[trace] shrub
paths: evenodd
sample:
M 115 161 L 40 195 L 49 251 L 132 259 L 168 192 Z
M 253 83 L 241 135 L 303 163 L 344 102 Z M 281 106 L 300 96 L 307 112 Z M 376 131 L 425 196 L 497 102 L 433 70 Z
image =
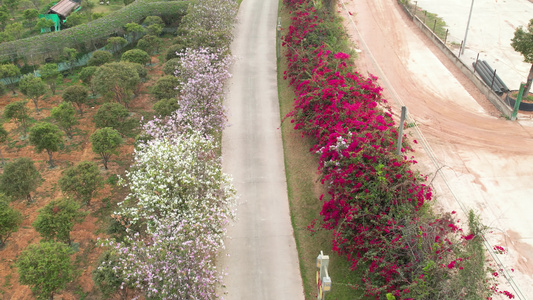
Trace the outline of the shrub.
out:
M 125 135 L 131 132 L 132 129 L 137 125 L 137 121 L 130 117 L 130 112 L 122 105 L 118 103 L 104 103 L 98 110 L 94 116 L 93 119 L 96 128 L 102 128 L 109 127 L 115 129 L 122 134 Z
M 179 58 L 179 53 L 184 53 L 187 47 L 186 45 L 182 44 L 174 44 L 176 45 L 171 45 L 167 50 L 165 57 L 167 61 L 174 58 Z
M 4 195 L 0 193 L 0 250 L 4 246 L 8 238 L 10 237 L 12 233 L 17 231 L 19 227 L 22 222 L 22 217 L 21 213 L 13 208 L 9 204 L 9 199 Z
M 30 285 L 32 292 L 40 299 L 52 298 L 54 293 L 64 288 L 66 284 L 73 279 L 74 271 L 74 267 L 70 259 L 72 251 L 68 246 L 62 243 L 54 242 L 41 242 L 43 243 L 29 245 L 21 254 L 16 263 L 19 275 L 19 280 L 21 284 Z
M 137 63 L 141 65 L 145 65 L 151 61 L 151 57 L 148 54 L 148 53 L 140 49 L 133 49 L 127 51 L 122 54 L 121 61 L 125 61 L 130 62 Z
M 162 99 L 154 104 L 154 108 L 156 115 L 156 116 L 161 117 L 169 116 L 179 108 L 179 106 L 178 102 L 176 98 L 172 98 L 168 99 Z
M 6 195 L 14 199 L 26 198 L 30 203 L 32 199 L 31 193 L 37 189 L 41 181 L 41 177 L 32 160 L 28 158 L 18 158 L 4 166 L 4 171 L 0 179 L 0 190 Z
M 99 154 L 102 158 L 105 170 L 109 169 L 108 168 L 108 162 L 112 154 L 118 154 L 117 150 L 123 142 L 122 138 L 120 136 L 119 132 L 112 128 L 107 127 L 105 128 L 97 129 L 90 137 L 93 152 Z
M 67 87 L 63 92 L 62 97 L 64 101 L 70 102 L 77 106 L 79 111 L 80 115 L 83 115 L 83 106 L 87 104 L 88 98 L 88 91 L 86 87 L 81 85 L 74 85 Z
M 107 51 L 101 50 L 96 50 L 98 51 L 94 51 L 91 57 L 88 62 L 89 67 L 90 66 L 100 66 L 110 62 L 113 61 L 113 57 L 111 53 Z
M 77 165 L 69 168 L 64 171 L 61 178 L 59 179 L 58 183 L 62 192 L 73 196 L 77 199 L 86 202 L 87 206 L 90 206 L 90 201 L 95 195 L 98 189 L 103 187 L 103 178 L 100 174 L 98 167 L 94 162 L 82 161 Z
M 163 72 L 167 75 L 174 75 L 175 73 L 175 72 L 180 65 L 180 59 L 178 58 L 173 58 L 164 63 Z
M 80 206 L 78 203 L 67 198 L 59 200 L 54 200 L 50 202 L 45 206 L 38 210 L 39 214 L 36 219 L 32 224 L 36 231 L 46 240 L 55 240 L 71 245 L 71 240 L 70 233 L 76 223 L 81 223 L 83 220 L 86 214 L 80 210 Z
M 180 83 L 179 79 L 174 76 L 170 75 L 166 75 L 158 79 L 152 88 L 151 92 L 155 99 L 159 100 L 163 99 L 176 98 L 180 91 Z

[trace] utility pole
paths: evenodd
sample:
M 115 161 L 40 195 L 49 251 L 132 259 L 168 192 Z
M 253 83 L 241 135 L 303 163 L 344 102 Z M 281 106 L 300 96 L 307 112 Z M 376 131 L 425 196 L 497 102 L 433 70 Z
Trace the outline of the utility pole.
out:
M 519 109 L 520 103 L 522 99 L 523 94 L 525 85 L 526 85 L 525 83 L 521 83 L 519 93 L 517 97 L 515 102 L 514 107 L 511 118 L 512 121 L 516 120 L 518 111 Z
M 397 143 L 396 153 L 399 157 L 401 154 L 401 149 L 403 138 L 403 130 L 407 112 L 407 108 L 406 106 L 402 106 L 401 111 L 401 116 L 397 141 Z
M 475 0 L 472 0 L 469 15 L 467 25 L 465 33 L 465 36 L 463 41 L 462 46 L 460 53 L 461 54 L 459 55 L 464 54 L 464 50 L 466 46 L 466 42 L 469 28 L 469 26 L 471 19 L 473 9 L 474 1 Z

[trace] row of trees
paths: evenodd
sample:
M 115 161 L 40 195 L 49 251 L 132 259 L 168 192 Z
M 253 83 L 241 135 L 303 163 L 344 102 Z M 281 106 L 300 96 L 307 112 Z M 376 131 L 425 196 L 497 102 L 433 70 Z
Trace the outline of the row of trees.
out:
M 120 288 L 133 288 L 143 293 L 147 298 L 170 299 L 217 299 L 216 289 L 222 282 L 221 272 L 215 268 L 215 257 L 223 246 L 224 226 L 232 219 L 235 196 L 229 177 L 222 172 L 218 145 L 215 138 L 223 128 L 226 120 L 222 102 L 222 86 L 229 75 L 228 70 L 231 59 L 225 50 L 231 40 L 230 29 L 233 23 L 237 7 L 234 1 L 220 1 L 208 0 L 191 6 L 188 13 L 192 17 L 184 20 L 180 29 L 186 33 L 195 25 L 201 26 L 200 30 L 206 36 L 217 36 L 220 48 L 202 48 L 189 38 L 177 38 L 174 45 L 169 48 L 164 70 L 167 75 L 160 78 L 152 88 L 152 97 L 157 101 L 154 107 L 158 117 L 144 124 L 144 138 L 138 142 L 135 152 L 135 163 L 126 174 L 126 184 L 131 192 L 121 204 L 116 214 L 119 222 L 128 228 L 125 233 L 105 242 L 107 249 L 94 273 L 95 283 L 109 294 Z
M 52 201 L 38 211 L 37 219 L 31 224 L 43 239 L 41 243 L 28 246 L 21 254 L 16 264 L 20 275 L 20 283 L 30 285 L 35 295 L 39 298 L 52 297 L 56 290 L 64 288 L 65 284 L 73 279 L 74 269 L 70 259 L 73 250 L 69 247 L 72 242 L 70 234 L 75 224 L 82 222 L 87 212 L 80 210 L 82 202 L 89 207 L 98 189 L 103 188 L 103 178 L 97 165 L 93 162 L 84 161 L 74 166 L 66 169 L 57 183 L 65 197 Z M 28 139 L 38 153 L 44 151 L 48 152 L 50 168 L 54 166 L 52 154 L 60 149 L 63 143 L 63 130 L 69 138 L 73 137 L 74 128 L 79 122 L 78 114 L 82 117 L 84 108 L 89 104 L 89 90 L 84 85 L 74 85 L 66 88 L 62 94 L 63 102 L 52 109 L 50 115 L 56 123 L 39 122 L 28 129 L 30 118 L 30 111 L 27 106 L 27 101 L 17 101 L 10 103 L 5 107 L 3 116 L 16 122 L 24 135 L 29 131 Z M 32 196 L 43 180 L 32 160 L 27 158 L 19 158 L 4 166 L 4 171 L 0 179 L 0 201 L 0 247 L 3 247 L 13 232 L 17 231 L 22 221 L 22 214 L 8 204 L 12 201 L 22 199 L 32 202 Z M 123 136 L 133 129 L 137 124 L 123 105 L 116 103 L 104 103 L 92 118 L 97 128 L 90 137 L 93 151 L 101 156 L 106 169 L 110 156 L 115 153 L 123 142 Z M 57 81 L 62 82 L 62 76 L 57 69 L 57 64 L 45 64 L 39 70 L 42 77 L 37 77 L 32 74 L 23 76 L 18 83 L 18 89 L 34 102 L 36 113 L 39 114 L 38 101 L 49 89 L 54 95 Z M 14 77 L 20 75 L 19 69 L 13 65 L 1 65 L 0 70 Z M 102 61 L 113 57 L 106 52 L 90 61 L 93 65 L 97 65 Z M 6 142 L 9 133 L 0 125 L 0 142 Z M 130 55 L 134 59 L 140 57 L 133 51 L 129 51 L 134 55 L 124 54 L 125 61 Z M 13 82 L 10 87 L 14 92 L 17 85 Z
M 125 224 L 134 225 L 150 224 L 148 231 L 140 230 L 137 236 L 152 236 L 154 247 L 144 247 L 144 242 L 128 234 L 131 244 L 120 244 L 125 247 L 137 245 L 138 255 L 159 253 L 154 261 L 147 261 L 138 277 L 131 275 L 131 279 L 145 282 L 143 277 L 149 269 L 166 259 L 176 264 L 168 270 L 168 282 L 162 284 L 160 293 L 141 288 L 148 295 L 177 295 L 174 291 L 180 285 L 185 296 L 203 294 L 208 296 L 214 293 L 215 283 L 220 283 L 221 275 L 214 266 L 215 253 L 221 246 L 222 225 L 232 216 L 231 206 L 235 196 L 228 177 L 221 172 L 220 160 L 216 158 L 219 146 L 206 132 L 221 131 L 224 119 L 221 94 L 222 81 L 228 78 L 229 57 L 219 53 L 211 54 L 206 48 L 196 51 L 189 50 L 184 58 L 174 54 L 174 70 L 184 61 L 201 59 L 182 69 L 185 73 L 178 79 L 172 70 L 167 70 L 169 75 L 159 79 L 151 90 L 156 103 L 156 111 L 159 116 L 169 116 L 180 106 L 176 97 L 183 97 L 183 90 L 194 92 L 187 107 L 199 112 L 181 117 L 183 124 L 196 122 L 198 117 L 208 117 L 210 108 L 222 117 L 208 129 L 193 133 L 192 129 L 174 133 L 161 140 L 156 140 L 155 123 L 151 123 L 153 134 L 139 146 L 136 156 L 138 161 L 128 178 L 129 182 L 148 180 L 137 188 L 123 204 Z M 63 103 L 53 108 L 50 114 L 55 124 L 40 122 L 28 129 L 30 114 L 26 101 L 13 102 L 4 110 L 4 116 L 18 123 L 24 134 L 29 130 L 29 139 L 37 151 L 48 151 L 50 167 L 53 165 L 52 154 L 56 152 L 63 141 L 63 132 L 72 139 L 79 119 L 88 103 L 90 93 L 111 101 L 101 105 L 92 119 L 98 129 L 90 136 L 93 152 L 101 154 L 106 168 L 109 159 L 137 123 L 130 115 L 127 107 L 146 75 L 144 65 L 150 62 L 149 54 L 158 50 L 160 40 L 157 36 L 162 21 L 159 17 L 145 19 L 150 35 L 145 35 L 138 43 L 139 48 L 122 53 L 119 62 L 114 62 L 115 57 L 107 51 L 96 51 L 87 66 L 78 73 L 84 85 L 74 85 L 62 90 Z M 81 201 L 89 205 L 96 192 L 104 184 L 97 166 L 91 162 L 83 162 L 64 171 L 58 184 L 66 197 L 52 201 L 41 209 L 33 225 L 45 241 L 28 247 L 17 261 L 21 283 L 30 285 L 38 297 L 50 297 L 72 279 L 73 274 L 69 256 L 72 252 L 68 246 L 72 241 L 70 234 L 73 226 L 82 221 L 86 213 L 80 210 Z M 43 180 L 30 159 L 21 159 L 25 166 L 15 160 L 6 165 L 4 170 L 6 185 L 22 187 L 14 192 L 0 189 L 10 199 L 29 199 Z M 62 75 L 53 73 L 58 65 L 46 64 L 40 68 L 41 77 L 24 76 L 18 86 L 21 92 L 34 102 L 37 114 L 42 87 L 48 85 L 53 94 Z M 143 202 L 148 212 L 159 211 L 168 217 L 162 221 L 147 213 L 141 216 L 136 224 L 126 208 L 136 205 L 137 196 L 148 197 L 142 190 L 150 183 L 158 187 L 165 183 L 172 191 L 161 196 L 158 203 Z M 123 267 L 140 260 L 129 261 L 108 251 L 101 269 L 95 273 L 95 280 L 101 287 L 114 282 L 121 284 L 125 281 L 123 276 L 106 273 L 106 263 L 120 262 Z M 13 208 L 9 218 L 10 234 L 20 225 L 20 215 Z M 108 40 L 110 49 L 124 43 L 121 37 L 113 37 Z M 13 181 L 17 176 L 10 176 L 10 168 L 19 171 L 26 171 L 26 175 L 19 178 L 20 182 Z M 177 280 L 176 275 L 185 268 L 189 269 L 188 279 Z M 175 254 L 169 258 L 167 251 L 161 251 L 161 244 L 175 250 Z M 237 8 L 232 0 L 223 5 L 230 8 L 234 17 Z M 202 281 L 189 289 L 183 284 L 198 279 Z M 191 255 L 197 258 L 181 265 L 178 261 Z M 200 85 L 194 90 L 195 77 L 201 78 Z M 165 203 L 165 199 L 173 208 L 163 206 L 156 208 L 157 204 Z M 169 177 L 176 180 L 177 185 L 169 183 Z M 209 5 L 216 7 L 218 1 L 210 1 Z M 215 218 L 218 225 L 209 223 Z M 160 176 L 151 176 L 160 170 Z M 16 83 L 9 87 L 14 91 Z M 198 68 L 196 73 L 189 68 Z M 179 114 L 188 114 L 185 109 Z M 158 188 L 155 193 L 164 193 Z M 124 284 L 130 286 L 133 281 Z M 199 107 L 204 102 L 207 106 Z

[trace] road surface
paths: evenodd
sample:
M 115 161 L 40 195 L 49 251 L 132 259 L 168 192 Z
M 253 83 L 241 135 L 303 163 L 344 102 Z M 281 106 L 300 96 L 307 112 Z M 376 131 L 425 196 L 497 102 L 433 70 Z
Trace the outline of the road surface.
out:
M 224 131 L 222 142 L 224 171 L 232 175 L 239 195 L 239 203 L 237 207 L 237 220 L 233 227 L 229 227 L 225 254 L 221 256 L 220 265 L 228 274 L 225 280 L 226 288 L 220 291 L 225 294 L 223 299 L 262 300 L 282 299 L 295 300 L 304 299 L 297 252 L 290 217 L 281 137 L 279 105 L 277 90 L 276 59 L 276 33 L 278 0 L 246 0 L 241 3 L 232 51 L 237 60 L 232 71 L 233 77 L 230 81 L 226 104 L 229 112 L 229 127 Z
M 473 85 L 414 25 L 405 15 L 395 0 L 340 0 L 346 4 L 346 12 L 340 4 L 339 9 L 346 18 L 345 24 L 357 47 L 362 50 L 356 62 L 359 71 L 364 74 L 368 72 L 377 75 L 394 110 L 398 113 L 400 105 L 406 105 L 410 113 L 411 122 L 415 122 L 417 126 L 408 131 L 419 141 L 415 155 L 420 169 L 424 174 L 439 174 L 433 183 L 439 205 L 446 211 L 464 211 L 472 209 L 481 215 L 483 222 L 491 228 L 488 238 L 491 246 L 498 245 L 508 248 L 510 253 L 496 256 L 502 261 L 508 275 L 513 279 L 523 295 L 533 295 L 533 228 L 531 224 L 533 207 L 533 121 L 524 119 L 514 122 L 501 118 L 499 114 Z M 462 223 L 466 228 L 466 217 L 461 217 Z

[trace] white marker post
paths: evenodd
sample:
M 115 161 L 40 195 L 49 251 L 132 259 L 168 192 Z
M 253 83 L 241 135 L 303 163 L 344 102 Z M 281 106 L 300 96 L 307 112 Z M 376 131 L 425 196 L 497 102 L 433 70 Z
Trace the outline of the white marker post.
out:
M 323 254 L 323 251 L 321 251 L 317 258 L 317 268 L 319 268 L 319 271 L 317 271 L 317 287 L 318 291 L 317 300 L 324 300 L 327 292 L 331 291 L 331 287 L 332 283 L 331 279 L 329 276 L 328 272 L 329 260 L 329 256 Z

